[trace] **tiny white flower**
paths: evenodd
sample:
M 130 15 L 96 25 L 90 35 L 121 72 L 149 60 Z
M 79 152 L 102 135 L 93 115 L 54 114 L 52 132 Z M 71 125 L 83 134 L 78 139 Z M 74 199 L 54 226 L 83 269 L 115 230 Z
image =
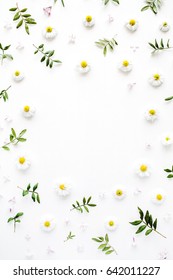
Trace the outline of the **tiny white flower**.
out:
M 163 32 L 166 32 L 170 30 L 170 26 L 167 22 L 163 22 L 160 26 L 160 30 Z
M 54 39 L 57 35 L 57 33 L 56 29 L 50 26 L 46 26 L 48 27 L 45 27 L 43 31 L 43 35 L 46 39 L 50 40 Z
M 157 73 L 153 75 L 149 78 L 149 83 L 154 87 L 158 87 L 162 85 L 163 83 L 163 79 L 161 75 Z
M 145 118 L 146 120 L 151 122 L 155 121 L 158 117 L 158 115 L 156 109 L 152 109 L 154 108 L 147 110 L 145 113 Z
M 139 24 L 137 23 L 139 22 L 133 19 L 130 19 L 132 20 L 128 20 L 130 21 L 126 23 L 126 25 L 127 29 L 128 29 L 133 32 L 137 30 Z
M 70 195 L 71 191 L 71 187 L 66 184 L 62 183 L 58 184 L 56 184 L 56 190 L 59 196 L 61 196 L 65 197 Z
M 89 27 L 89 28 L 94 26 L 95 22 L 94 18 L 90 15 L 89 15 L 87 16 L 86 16 L 83 22 L 83 23 L 85 27 Z
M 78 65 L 78 68 L 77 66 L 79 72 L 82 74 L 85 74 L 89 72 L 90 70 L 90 65 L 86 62 L 88 61 L 81 61 L 80 65 Z
M 149 177 L 151 173 L 150 167 L 146 161 L 143 161 L 139 163 L 136 169 L 136 172 L 139 177 Z
M 19 82 L 23 80 L 24 79 L 24 75 L 22 71 L 21 73 L 19 70 L 16 70 L 13 74 L 13 80 L 17 82 Z
M 25 118 L 32 118 L 33 117 L 35 113 L 35 109 L 34 108 L 27 105 L 26 104 L 23 108 L 22 113 Z
M 21 170 L 25 170 L 29 168 L 31 164 L 29 160 L 23 155 L 22 155 L 18 157 L 16 162 L 17 168 Z
M 110 231 L 115 231 L 117 229 L 118 225 L 117 219 L 113 217 L 108 218 L 105 222 L 105 226 L 107 230 L 108 229 Z
M 113 191 L 113 194 L 114 198 L 119 199 L 117 200 L 121 200 L 125 198 L 126 194 L 126 192 L 123 186 L 121 186 L 117 188 Z
M 153 191 L 151 198 L 152 202 L 155 204 L 161 205 L 164 201 L 166 197 L 165 192 L 161 189 L 157 189 Z
M 46 216 L 42 218 L 41 221 L 40 225 L 42 230 L 48 232 L 49 232 L 55 229 L 56 225 L 55 219 L 51 216 Z
M 173 136 L 170 134 L 165 135 L 164 137 L 162 137 L 161 141 L 164 146 L 169 146 L 173 144 Z
M 120 63 L 119 68 L 122 72 L 130 72 L 132 69 L 132 63 L 127 60 L 124 60 L 124 61 Z

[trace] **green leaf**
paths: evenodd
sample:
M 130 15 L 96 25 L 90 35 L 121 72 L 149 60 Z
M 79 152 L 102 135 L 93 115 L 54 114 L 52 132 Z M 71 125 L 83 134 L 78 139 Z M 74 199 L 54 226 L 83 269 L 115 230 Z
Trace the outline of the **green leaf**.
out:
M 150 215 L 149 218 L 149 224 L 152 228 L 153 222 L 152 215 Z
M 19 137 L 21 137 L 28 131 L 25 129 L 21 131 L 19 135 Z
M 7 222 L 9 223 L 10 222 L 14 220 L 14 218 L 10 217 Z
M 48 57 L 54 56 L 52 55 L 56 52 L 54 50 L 52 51 L 50 51 L 48 55 Z
M 94 204 L 86 204 L 91 207 L 96 207 L 98 205 Z
M 162 38 L 160 43 L 162 48 L 164 48 L 164 45 L 163 40 Z
M 46 57 L 47 56 L 43 56 L 40 61 L 41 62 L 45 61 Z
M 107 251 L 112 247 L 110 246 L 106 247 L 105 246 L 102 250 L 103 252 Z
M 28 183 L 27 190 L 29 191 L 31 187 L 30 183 L 29 185 Z
M 140 215 L 140 219 L 143 220 L 144 214 L 142 210 L 138 207 L 138 210 Z
M 14 8 L 10 8 L 9 11 L 16 11 L 17 9 L 15 6 Z
M 26 18 L 31 17 L 31 15 L 29 14 L 24 14 L 23 17 Z
M 23 8 L 23 9 L 19 11 L 22 13 L 27 11 L 27 8 Z
M 16 139 L 16 133 L 14 129 L 12 127 L 11 129 L 12 134 Z
M 3 149 L 9 151 L 11 149 L 7 146 L 2 146 Z
M 159 46 L 156 39 L 155 40 L 155 44 L 156 48 L 159 48 Z
M 13 20 L 14 21 L 15 21 L 19 19 L 20 17 L 20 13 L 18 12 L 14 15 Z
M 131 222 L 129 223 L 135 226 L 138 225 L 142 223 L 142 220 L 137 220 L 133 222 Z
M 22 221 L 18 220 L 15 220 L 15 223 L 20 223 Z
M 63 63 L 59 60 L 53 60 L 53 62 L 59 63 Z
M 165 101 L 169 101 L 173 99 L 173 96 L 166 98 Z
M 22 20 L 20 20 L 16 27 L 17 29 L 22 26 L 23 22 L 23 18 Z
M 23 190 L 22 195 L 25 196 L 29 194 L 29 191 L 27 190 Z
M 172 172 L 172 170 L 168 169 L 164 169 L 164 171 L 168 173 Z
M 36 54 L 38 53 L 38 50 L 37 50 L 33 53 Z
M 100 249 L 104 249 L 105 248 L 107 244 L 102 244 L 97 248 Z
M 51 61 L 51 63 L 49 65 L 50 68 L 54 67 L 53 66 L 53 61 Z
M 104 254 L 108 255 L 116 251 L 112 250 L 110 250 L 108 251 Z
M 34 193 L 32 193 L 32 197 L 31 195 L 33 201 L 35 202 L 36 198 Z
M 37 196 L 37 202 L 40 203 L 40 198 L 38 193 Z
M 38 182 L 33 188 L 33 193 L 38 187 Z
M 8 50 L 9 49 L 11 45 L 7 45 L 9 46 L 5 46 L 4 50 Z
M 87 206 L 84 205 L 84 209 L 87 210 L 85 211 L 89 213 L 89 208 L 88 210 Z
M 99 240 L 104 241 L 104 237 L 98 237 Z
M 107 233 L 105 236 L 105 240 L 108 244 L 109 241 L 109 238 Z
M 138 234 L 145 230 L 145 228 L 148 226 L 144 225 L 142 226 L 140 226 L 136 232 L 136 234 Z
M 153 224 L 154 229 L 156 230 L 157 228 L 157 218 L 156 218 Z
M 148 44 L 153 48 L 156 50 L 156 49 L 155 45 L 149 42 Z
M 18 141 L 21 142 L 26 142 L 28 140 L 24 138 L 18 138 Z
M 145 216 L 145 220 L 148 226 L 149 220 L 149 211 L 147 209 Z
M 145 11 L 149 9 L 150 8 L 147 4 L 147 6 L 144 6 L 141 10 L 141 11 Z
M 27 24 L 25 22 L 25 30 L 28 35 L 29 35 L 29 28 Z
M 173 178 L 173 174 L 170 174 L 166 177 L 169 178 Z
M 49 66 L 50 59 L 48 57 L 46 61 L 46 66 Z
M 106 57 L 107 51 L 106 45 L 103 50 L 104 57 L 105 55 Z
M 103 241 L 101 240 L 100 240 L 97 238 L 92 238 L 92 240 L 100 243 Z
M 145 233 L 146 236 L 150 234 L 153 230 L 152 229 L 148 229 Z
M 84 196 L 83 201 L 84 206 L 86 203 L 86 198 Z
M 19 212 L 19 214 L 18 212 L 14 218 L 15 219 L 19 217 L 23 216 L 24 213 L 23 212 Z

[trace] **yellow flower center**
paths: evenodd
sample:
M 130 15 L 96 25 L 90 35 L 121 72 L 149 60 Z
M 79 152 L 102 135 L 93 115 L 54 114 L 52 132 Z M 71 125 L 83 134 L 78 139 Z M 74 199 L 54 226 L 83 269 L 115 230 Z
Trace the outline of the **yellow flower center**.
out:
M 82 61 L 81 63 L 81 67 L 84 68 L 86 68 L 88 65 L 86 61 Z
M 123 192 L 122 190 L 118 189 L 116 192 L 117 197 L 118 196 L 122 196 Z
M 146 172 L 148 168 L 146 165 L 142 165 L 141 164 L 140 169 L 142 172 Z
M 165 140 L 168 141 L 171 139 L 168 137 L 166 137 Z
M 154 76 L 153 76 L 155 80 L 159 80 L 160 79 L 160 75 L 158 74 L 154 74 Z
M 14 75 L 17 76 L 21 75 L 20 74 L 20 71 L 15 71 Z
M 153 109 L 149 110 L 149 112 L 150 115 L 155 115 L 156 113 L 157 112 Z
M 59 187 L 59 189 L 64 190 L 65 190 L 65 185 L 63 184 L 62 183 Z
M 51 26 L 48 26 L 46 29 L 47 34 L 48 33 L 51 33 L 53 29 Z
M 133 26 L 137 23 L 136 22 L 134 19 L 131 19 L 129 22 L 130 25 Z
M 157 194 L 156 199 L 160 201 L 164 198 L 163 197 L 161 194 Z
M 163 26 L 165 27 L 169 24 L 167 22 L 163 22 Z
M 45 221 L 44 224 L 45 227 L 50 227 L 51 224 L 50 221 Z
M 91 22 L 92 20 L 92 16 L 88 15 L 87 17 L 86 15 L 86 20 L 87 22 Z
M 27 104 L 25 107 L 24 105 L 24 112 L 29 112 L 30 108 Z
M 109 221 L 109 226 L 114 226 L 114 221 Z
M 123 64 L 124 67 L 127 67 L 129 64 L 130 63 L 126 60 L 124 60 L 122 64 Z
M 19 159 L 19 163 L 22 164 L 24 164 L 26 160 L 24 157 L 20 157 Z

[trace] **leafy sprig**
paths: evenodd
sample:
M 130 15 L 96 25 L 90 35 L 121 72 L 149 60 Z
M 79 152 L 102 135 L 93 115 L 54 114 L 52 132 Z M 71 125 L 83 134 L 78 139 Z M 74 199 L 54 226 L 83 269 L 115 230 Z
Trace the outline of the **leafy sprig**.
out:
M 18 212 L 14 217 L 10 217 L 7 222 L 8 223 L 13 221 L 14 225 L 14 233 L 16 230 L 16 224 L 21 222 L 19 218 L 25 214 L 22 212 Z
M 38 183 L 36 184 L 32 187 L 31 186 L 29 183 L 26 189 L 27 190 L 21 189 L 23 188 L 17 187 L 19 188 L 23 191 L 22 194 L 24 196 L 29 195 L 27 194 L 31 193 L 31 197 L 34 203 L 35 202 L 36 202 L 40 203 L 40 198 L 39 194 L 36 190 L 38 189 Z
M 11 128 L 11 133 L 9 137 L 9 142 L 7 143 L 3 146 L 1 147 L 5 150 L 9 150 L 8 151 L 10 150 L 9 145 L 14 144 L 12 145 L 16 145 L 20 142 L 24 142 L 28 140 L 25 138 L 23 138 L 23 136 L 26 132 L 27 130 L 25 129 L 20 132 L 19 135 L 17 135 L 15 130 L 13 129 L 15 128 Z
M 153 49 L 152 53 L 154 54 L 156 52 L 166 50 L 173 48 L 173 47 L 170 46 L 170 42 L 169 38 L 167 42 L 165 45 L 162 38 L 160 42 L 160 43 L 155 39 L 154 43 L 150 43 L 150 42 L 148 43 Z
M 37 24 L 35 20 L 32 18 L 30 14 L 26 13 L 28 9 L 26 8 L 24 8 L 20 10 L 18 6 L 18 4 L 16 4 L 16 7 L 8 9 L 10 10 L 8 11 L 16 12 L 13 18 L 13 21 L 18 21 L 16 28 L 18 29 L 19 28 L 23 25 L 25 26 L 25 30 L 28 35 L 30 34 L 29 31 L 29 25 Z
M 54 55 L 55 51 L 53 50 L 48 51 L 44 51 L 44 44 L 42 44 L 37 47 L 33 44 L 33 45 L 36 49 L 37 50 L 33 53 L 36 54 L 39 52 L 43 54 L 42 58 L 41 58 L 40 62 L 44 62 L 44 61 L 46 62 L 46 66 L 52 68 L 54 63 L 59 63 L 59 64 L 63 63 L 59 60 L 55 60 L 51 57 Z
M 151 9 L 151 11 L 155 14 L 157 14 L 159 10 L 160 9 L 162 4 L 162 0 L 145 0 L 146 4 L 141 10 L 141 11 L 145 11 L 149 9 Z
M 106 5 L 111 1 L 114 3 L 119 4 L 120 4 L 119 0 L 107 0 L 103 0 L 104 4 L 105 5 Z
M 117 254 L 116 250 L 109 244 L 109 237 L 107 233 L 105 236 L 106 237 L 102 237 L 92 238 L 93 241 L 100 243 L 99 247 L 98 248 L 99 250 L 103 250 L 101 251 L 103 252 L 107 255 L 112 254 L 110 253 L 115 253 Z
M 67 241 L 72 239 L 76 236 L 73 234 L 71 233 L 73 232 L 69 232 L 68 236 L 67 236 L 66 240 L 63 241 L 66 242 L 67 242 Z
M 98 47 L 103 48 L 103 53 L 105 57 L 109 48 L 110 51 L 113 51 L 116 45 L 118 45 L 117 40 L 116 42 L 115 38 L 113 38 L 110 40 L 103 38 L 105 39 L 100 39 L 94 43 L 98 46 Z
M 65 5 L 64 0 L 61 0 L 62 6 L 65 7 Z M 54 0 L 54 3 L 58 2 L 56 1 L 58 0 Z
M 153 232 L 154 232 L 160 235 L 165 238 L 167 238 L 164 235 L 157 231 L 157 217 L 153 222 L 153 218 L 152 216 L 147 209 L 145 216 L 142 210 L 138 207 L 139 215 L 140 215 L 140 219 L 129 223 L 135 226 L 141 225 L 140 226 L 136 232 L 137 235 L 146 229 L 147 229 L 145 233 L 146 236 Z
M 10 47 L 12 45 L 9 45 L 5 46 L 4 48 L 0 42 L 0 48 L 2 52 L 0 55 L 1 63 L 2 64 L 3 64 L 3 60 L 7 58 L 8 59 L 13 60 L 13 56 L 10 54 L 5 53 Z
M 12 87 L 10 85 L 8 88 L 1 91 L 0 94 L 0 100 L 2 97 L 5 103 L 8 99 L 8 95 L 7 91 Z
M 76 205 L 74 204 L 72 204 L 73 208 L 69 211 L 76 210 L 77 210 L 81 212 L 82 214 L 84 211 L 84 210 L 89 213 L 89 208 L 87 207 L 94 207 L 98 206 L 96 204 L 92 204 L 91 201 L 91 197 L 92 199 L 91 195 L 87 200 L 84 196 L 83 201 L 81 204 L 77 201 L 76 200 Z
M 167 175 L 167 178 L 173 178 L 173 165 L 171 169 L 164 169 L 165 172 L 170 174 Z
M 165 101 L 169 101 L 173 99 L 173 96 L 172 96 L 165 98 Z

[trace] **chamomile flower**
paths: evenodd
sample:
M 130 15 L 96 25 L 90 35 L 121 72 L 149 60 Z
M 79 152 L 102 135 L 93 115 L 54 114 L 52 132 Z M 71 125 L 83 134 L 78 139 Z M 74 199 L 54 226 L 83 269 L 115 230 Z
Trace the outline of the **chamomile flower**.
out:
M 22 155 L 18 157 L 16 162 L 17 168 L 21 170 L 25 170 L 29 168 L 31 164 L 29 160 L 23 155 Z
M 46 39 L 50 40 L 54 39 L 57 35 L 57 32 L 55 28 L 51 26 L 46 26 L 48 27 L 45 27 L 43 31 L 43 35 Z
M 160 189 L 155 189 L 157 190 L 154 190 L 151 198 L 153 203 L 161 205 L 159 204 L 162 204 L 164 201 L 166 196 L 164 191 Z
M 165 146 L 169 146 L 173 144 L 173 136 L 171 134 L 168 134 L 164 135 L 164 136 L 161 140 L 162 144 Z
M 57 184 L 56 187 L 56 191 L 57 191 L 59 196 L 61 196 L 65 197 L 70 195 L 71 191 L 71 189 L 67 184 L 61 183 L 62 184 Z
M 78 64 L 78 71 L 83 74 L 85 74 L 89 72 L 90 70 L 90 66 L 87 61 L 83 60 L 83 62 L 82 60 L 79 66 Z
M 149 80 L 149 83 L 154 87 L 158 87 L 162 85 L 163 83 L 163 79 L 161 75 L 157 73 L 153 75 L 152 75 Z
M 89 28 L 94 26 L 95 22 L 94 18 L 90 15 L 87 15 L 84 20 L 83 23 L 85 27 L 89 27 Z
M 124 199 L 126 195 L 126 192 L 124 188 L 125 187 L 121 187 L 121 186 L 117 188 L 113 191 L 113 194 L 114 198 L 119 199 L 117 200 L 121 200 Z
M 22 113 L 25 118 L 32 118 L 33 117 L 35 113 L 35 109 L 27 105 L 25 105 L 22 110 Z
M 130 21 L 126 23 L 126 25 L 127 29 L 128 29 L 133 32 L 137 30 L 138 26 L 138 22 L 136 20 L 132 19 L 130 20 L 128 20 Z
M 170 30 L 170 26 L 166 21 L 164 22 L 160 25 L 160 29 L 162 32 L 166 32 Z
M 155 121 L 158 117 L 158 115 L 156 109 L 150 108 L 152 109 L 147 110 L 145 113 L 145 118 L 146 120 L 151 122 Z
M 18 70 L 17 70 L 13 72 L 13 80 L 17 82 L 19 82 L 23 80 L 24 79 L 24 75 L 23 72 L 22 72 Z
M 119 69 L 123 72 L 130 72 L 132 69 L 132 63 L 127 60 L 125 60 L 121 62 L 119 66 Z
M 149 177 L 151 173 L 150 167 L 146 161 L 143 161 L 139 163 L 136 169 L 136 172 L 139 177 Z
M 48 232 L 52 231 L 56 227 L 56 223 L 54 218 L 50 216 L 46 216 L 42 218 L 41 221 L 40 225 L 42 230 Z
M 116 218 L 112 217 L 108 218 L 105 222 L 105 226 L 107 230 L 108 229 L 110 231 L 115 231 L 117 229 L 118 223 Z

